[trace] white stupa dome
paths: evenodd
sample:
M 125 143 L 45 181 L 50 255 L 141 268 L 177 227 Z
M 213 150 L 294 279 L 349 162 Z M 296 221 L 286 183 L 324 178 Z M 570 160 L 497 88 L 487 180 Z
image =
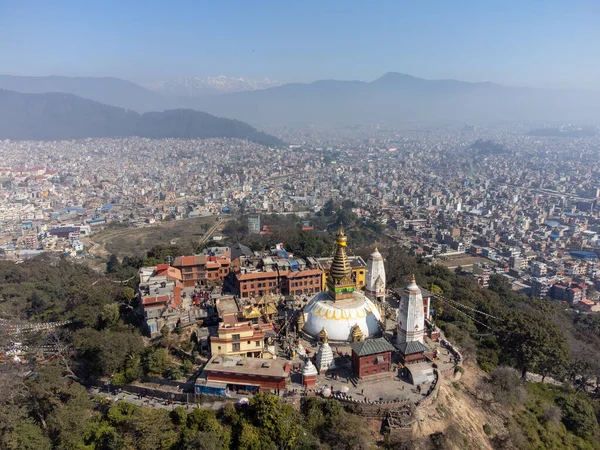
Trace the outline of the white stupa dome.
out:
M 372 337 L 380 333 L 381 317 L 377 306 L 361 292 L 355 290 L 351 298 L 335 301 L 330 296 L 328 292 L 322 292 L 316 295 L 304 309 L 307 318 L 303 328 L 304 332 L 314 337 L 318 337 L 322 329 L 326 329 L 329 340 L 336 342 L 352 342 L 352 329 L 355 325 L 359 326 L 365 338 Z

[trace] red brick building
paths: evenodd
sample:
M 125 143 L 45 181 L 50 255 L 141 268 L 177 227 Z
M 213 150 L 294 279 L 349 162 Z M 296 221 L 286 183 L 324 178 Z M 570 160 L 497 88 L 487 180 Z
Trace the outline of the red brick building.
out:
M 388 372 L 391 370 L 392 353 L 395 349 L 393 345 L 383 338 L 377 338 L 375 339 L 369 339 L 364 341 L 351 344 L 352 352 L 352 369 L 355 375 L 361 378 Z
M 401 360 L 404 364 L 411 364 L 420 362 L 425 361 L 426 357 L 424 353 L 428 351 L 427 347 L 419 341 L 412 341 L 403 343 L 396 345 L 399 351 L 399 355 Z
M 234 282 L 235 288 L 239 293 L 240 297 L 244 298 L 253 297 L 258 297 L 269 294 L 274 294 L 295 295 L 316 293 L 321 290 L 322 271 L 319 269 L 308 269 L 295 271 L 291 270 L 248 272 L 250 273 L 236 272 Z
M 194 287 L 197 283 L 204 284 L 224 279 L 229 274 L 231 262 L 230 258 L 221 256 L 193 255 L 195 256 L 183 256 L 175 258 L 173 266 L 181 270 L 184 287 Z

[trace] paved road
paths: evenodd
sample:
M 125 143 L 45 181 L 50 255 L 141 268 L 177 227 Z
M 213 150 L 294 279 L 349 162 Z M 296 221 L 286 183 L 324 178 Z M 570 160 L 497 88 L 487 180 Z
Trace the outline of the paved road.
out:
M 124 392 L 116 394 L 110 394 L 105 391 L 101 391 L 97 388 L 91 388 L 87 391 L 93 396 L 99 395 L 115 402 L 122 401 L 140 406 L 167 409 L 171 410 L 178 406 L 181 406 L 190 410 L 197 408 L 218 410 L 225 406 L 229 402 L 225 401 L 207 401 L 197 404 L 193 403 L 187 404 L 184 402 L 175 402 L 171 405 L 166 400 L 149 397 L 141 398 L 141 399 L 135 394 Z
M 219 216 L 216 223 L 210 228 L 200 240 L 199 243 L 201 245 L 208 241 L 209 239 L 219 226 L 223 225 L 229 219 L 225 219 Z

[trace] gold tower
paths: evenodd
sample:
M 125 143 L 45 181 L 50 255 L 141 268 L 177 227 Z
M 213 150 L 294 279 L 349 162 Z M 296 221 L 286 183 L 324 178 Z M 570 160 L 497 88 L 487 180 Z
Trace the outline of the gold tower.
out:
M 330 296 L 336 301 L 352 297 L 356 286 L 351 276 L 352 270 L 348 261 L 346 253 L 347 238 L 344 232 L 341 222 L 336 237 L 336 250 L 329 272 L 327 279 L 327 286 Z

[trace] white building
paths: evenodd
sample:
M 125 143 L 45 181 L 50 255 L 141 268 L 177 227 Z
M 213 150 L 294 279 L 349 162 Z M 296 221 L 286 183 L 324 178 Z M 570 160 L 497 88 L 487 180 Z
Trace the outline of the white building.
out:
M 383 257 L 376 247 L 374 251 L 370 256 L 367 263 L 366 292 L 367 296 L 372 300 L 382 301 L 385 299 L 386 281 L 386 277 Z
M 424 307 L 422 294 L 420 289 L 417 285 L 413 274 L 410 282 L 406 288 L 400 302 L 398 313 L 397 332 L 398 330 L 397 342 L 400 344 L 417 341 L 423 344 L 424 329 L 425 325 L 424 320 Z

